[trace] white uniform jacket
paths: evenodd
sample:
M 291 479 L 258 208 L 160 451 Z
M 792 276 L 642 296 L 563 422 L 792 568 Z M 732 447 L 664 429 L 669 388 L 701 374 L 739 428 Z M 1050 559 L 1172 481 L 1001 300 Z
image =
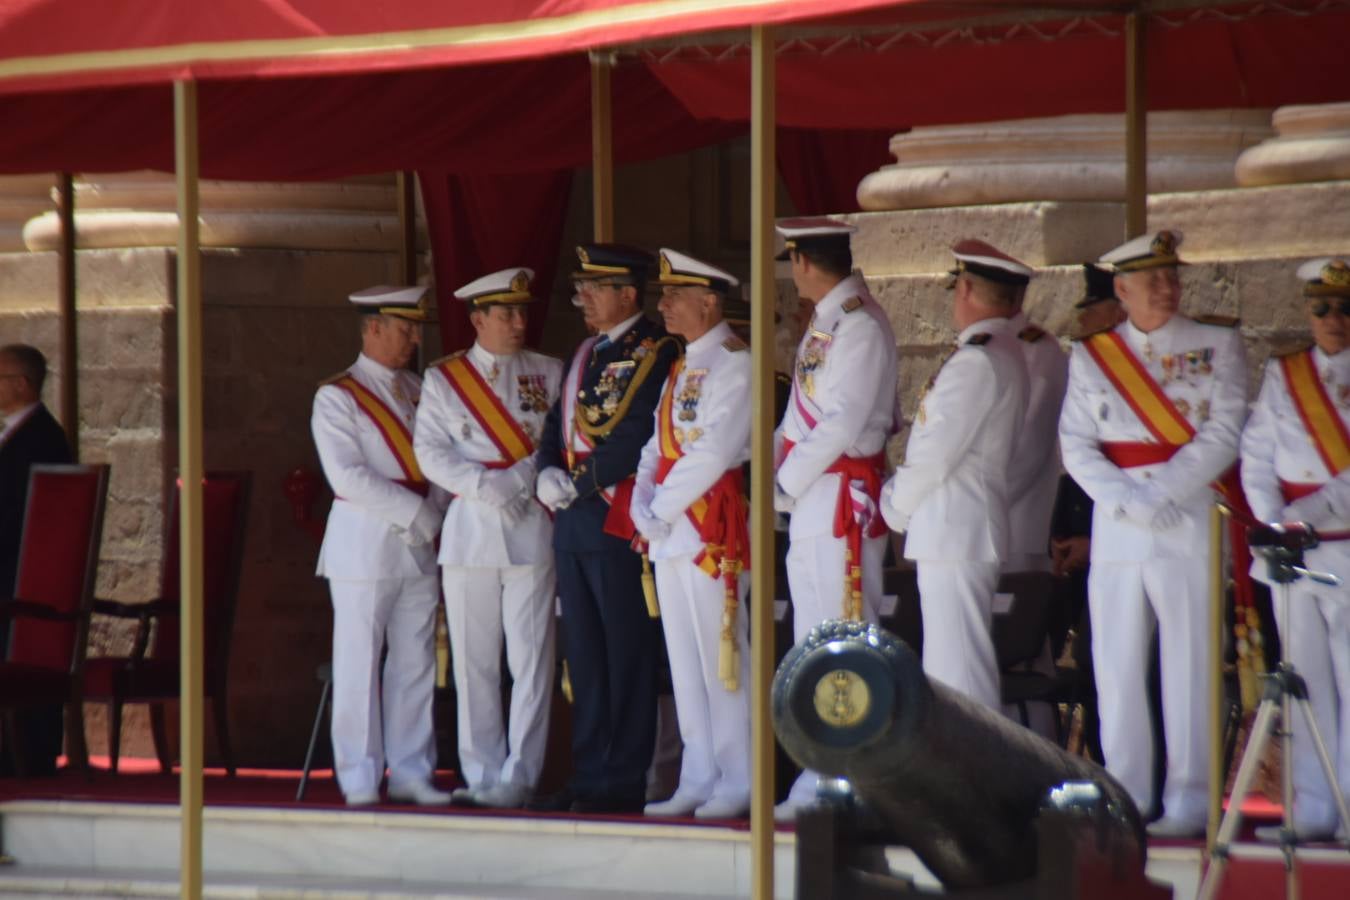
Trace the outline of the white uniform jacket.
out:
M 724 321 L 685 347 L 684 364 L 673 387 L 667 381 L 661 396 L 674 389 L 675 426 L 682 434 L 683 455 L 673 466 L 662 484 L 654 484 L 660 453 L 661 411 L 665 403 L 658 403 L 656 428 L 641 452 L 633 498 L 634 506 L 647 505 L 654 516 L 672 525 L 669 538 L 651 543 L 648 557 L 657 561 L 699 552 L 705 546 L 685 511 L 725 474 L 749 458 L 751 361 L 747 346 Z
M 1235 328 L 1200 323 L 1176 314 L 1165 326 L 1146 334 L 1125 321 L 1114 328 L 1197 434 L 1165 463 L 1120 469 L 1104 455 L 1103 442 L 1157 442 L 1081 341 L 1074 346 L 1070 361 L 1069 385 L 1059 425 L 1060 443 L 1065 469 L 1094 500 L 1092 562 L 1143 562 L 1157 557 L 1186 558 L 1207 552 L 1212 483 L 1233 464 L 1246 409 L 1246 363 L 1240 335 Z M 1125 517 L 1121 508 L 1138 486 L 1175 503 L 1185 519 L 1178 527 L 1159 532 Z
M 796 500 L 791 516 L 790 537 L 794 540 L 832 534 L 840 475 L 824 473 L 842 455 L 867 458 L 882 451 L 896 424 L 897 344 L 885 313 L 868 292 L 863 276 L 857 271 L 836 285 L 819 301 L 797 351 L 792 387 L 783 421 L 774 439 L 777 448 L 787 439 L 794 445 L 784 458 L 778 451 L 777 485 Z
M 882 491 L 881 510 L 892 530 L 907 532 L 906 557 L 913 560 L 998 562 L 1007 554 L 1009 545 L 1008 486 L 1009 465 L 1024 418 L 1028 388 L 1022 351 L 1007 319 L 997 318 L 976 322 L 959 333 L 958 346 L 939 371 L 931 387 L 922 400 L 907 445 L 905 460 Z
M 396 482 L 407 476 L 374 420 L 362 410 L 348 391 L 327 382 L 316 393 L 311 420 L 312 433 L 325 476 L 335 495 L 319 556 L 317 575 L 336 580 L 367 580 L 435 574 L 434 549 L 430 543 L 410 547 L 401 536 L 414 519 L 425 498 Z M 362 354 L 346 372 L 378 397 L 412 432 L 420 389 L 420 377 L 409 371 L 388 369 Z M 432 486 L 429 499 L 444 509 L 446 495 Z
M 1049 532 L 1060 472 L 1058 449 L 1058 423 L 1068 380 L 1068 360 L 1055 336 L 1028 322 L 1024 313 L 1020 312 L 1009 319 L 1007 334 L 1016 337 L 1024 359 L 1028 377 L 1028 396 L 1025 417 L 1009 463 L 1009 515 L 1011 534 L 1009 552 L 1014 555 L 1045 557 L 1048 565 Z
M 1241 437 L 1241 476 L 1244 490 L 1255 517 L 1264 522 L 1283 521 L 1286 503 L 1279 482 L 1307 485 L 1318 484 L 1322 487 L 1300 505 L 1300 518 L 1320 530 L 1340 530 L 1350 528 L 1350 468 L 1333 477 L 1311 439 L 1291 396 L 1280 359 L 1268 361 L 1261 390 Z M 1350 427 L 1350 350 L 1330 357 L 1315 347 L 1312 351 L 1318 377 L 1341 420 Z M 1350 541 L 1325 542 L 1306 552 L 1306 561 L 1313 570 L 1325 570 L 1350 578 Z M 1252 575 L 1266 582 L 1266 564 L 1259 558 L 1253 564 Z
M 425 374 L 423 397 L 418 410 L 415 443 L 418 460 L 427 477 L 453 495 L 443 528 L 439 559 L 441 565 L 495 567 L 535 564 L 552 561 L 552 522 L 544 508 L 533 499 L 534 467 L 531 461 L 526 481 L 530 486 L 519 503 L 507 510 L 479 500 L 478 489 L 488 463 L 504 460 L 500 450 L 437 364 L 430 366 Z M 527 349 L 508 356 L 495 356 L 476 343 L 464 353 L 532 442 L 537 445 L 546 413 L 558 397 L 562 372 L 562 362 Z

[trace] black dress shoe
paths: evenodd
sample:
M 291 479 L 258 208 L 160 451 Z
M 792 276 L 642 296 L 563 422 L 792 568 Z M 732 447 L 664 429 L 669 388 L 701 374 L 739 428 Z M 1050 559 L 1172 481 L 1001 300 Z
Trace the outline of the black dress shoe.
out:
M 575 792 L 569 788 L 564 788 L 554 793 L 534 798 L 525 804 L 525 810 L 541 812 L 566 812 L 572 810 L 574 805 L 578 802 Z
M 618 794 L 601 794 L 577 799 L 571 805 L 571 812 L 587 814 L 642 814 L 645 806 L 645 797 L 640 795 Z

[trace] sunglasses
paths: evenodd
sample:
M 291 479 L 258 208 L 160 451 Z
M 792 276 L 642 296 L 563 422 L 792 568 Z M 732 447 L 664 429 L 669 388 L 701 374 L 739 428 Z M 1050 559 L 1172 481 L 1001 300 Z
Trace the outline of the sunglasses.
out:
M 1345 298 L 1338 298 L 1334 301 L 1327 299 L 1318 299 L 1309 304 L 1309 310 L 1314 317 L 1323 318 L 1334 310 L 1343 317 L 1350 318 L 1350 297 Z

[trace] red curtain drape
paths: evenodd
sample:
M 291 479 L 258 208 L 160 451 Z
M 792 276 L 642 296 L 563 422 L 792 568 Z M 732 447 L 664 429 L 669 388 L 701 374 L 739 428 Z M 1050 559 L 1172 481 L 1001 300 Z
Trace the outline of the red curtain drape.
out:
M 443 347 L 446 353 L 471 346 L 475 336 L 464 305 L 453 298 L 454 290 L 483 275 L 513 266 L 527 266 L 535 271 L 533 286 L 537 300 L 531 311 L 527 342 L 536 347 L 547 315 L 572 177 L 572 169 L 559 171 L 511 175 L 464 175 L 423 170 L 419 174 L 428 229 L 432 241 L 436 294 Z
M 901 129 L 842 129 L 838 130 L 779 128 L 776 137 L 777 168 L 799 215 L 818 215 L 857 211 L 856 188 L 863 177 L 893 160 L 888 150 L 890 137 Z

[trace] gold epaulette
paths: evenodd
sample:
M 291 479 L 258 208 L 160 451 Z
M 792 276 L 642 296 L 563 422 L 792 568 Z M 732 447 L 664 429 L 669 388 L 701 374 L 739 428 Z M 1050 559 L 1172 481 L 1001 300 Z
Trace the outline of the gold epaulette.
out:
M 425 368 L 429 369 L 434 368 L 456 358 L 464 356 L 468 350 L 462 349 L 434 360 L 427 364 Z
M 964 342 L 964 345 L 982 346 L 988 343 L 993 338 L 993 334 L 987 333 L 978 333 L 973 335 Z
M 739 352 L 748 349 L 748 344 L 738 336 L 732 335 L 722 342 L 722 347 L 729 352 Z
M 1092 331 L 1075 335 L 1070 339 L 1075 342 L 1080 342 L 1097 335 L 1113 331 L 1118 323 L 1107 325 Z
M 1306 352 L 1315 345 L 1305 340 L 1275 348 L 1273 348 L 1271 354 L 1272 358 L 1282 358 L 1292 356 Z
M 844 313 L 850 313 L 856 311 L 864 306 L 864 302 L 862 298 L 855 295 L 851 297 L 842 304 L 842 309 Z
M 1024 342 L 1033 343 L 1044 337 L 1046 333 L 1043 329 L 1035 325 L 1029 325 L 1018 333 L 1018 338 Z
M 342 379 L 350 374 L 350 370 L 344 370 L 323 379 L 319 383 L 319 387 L 331 385 Z
M 1202 324 L 1230 328 L 1237 327 L 1240 323 L 1240 319 L 1237 317 L 1226 316 L 1213 314 L 1206 314 L 1191 317 L 1193 321 Z

